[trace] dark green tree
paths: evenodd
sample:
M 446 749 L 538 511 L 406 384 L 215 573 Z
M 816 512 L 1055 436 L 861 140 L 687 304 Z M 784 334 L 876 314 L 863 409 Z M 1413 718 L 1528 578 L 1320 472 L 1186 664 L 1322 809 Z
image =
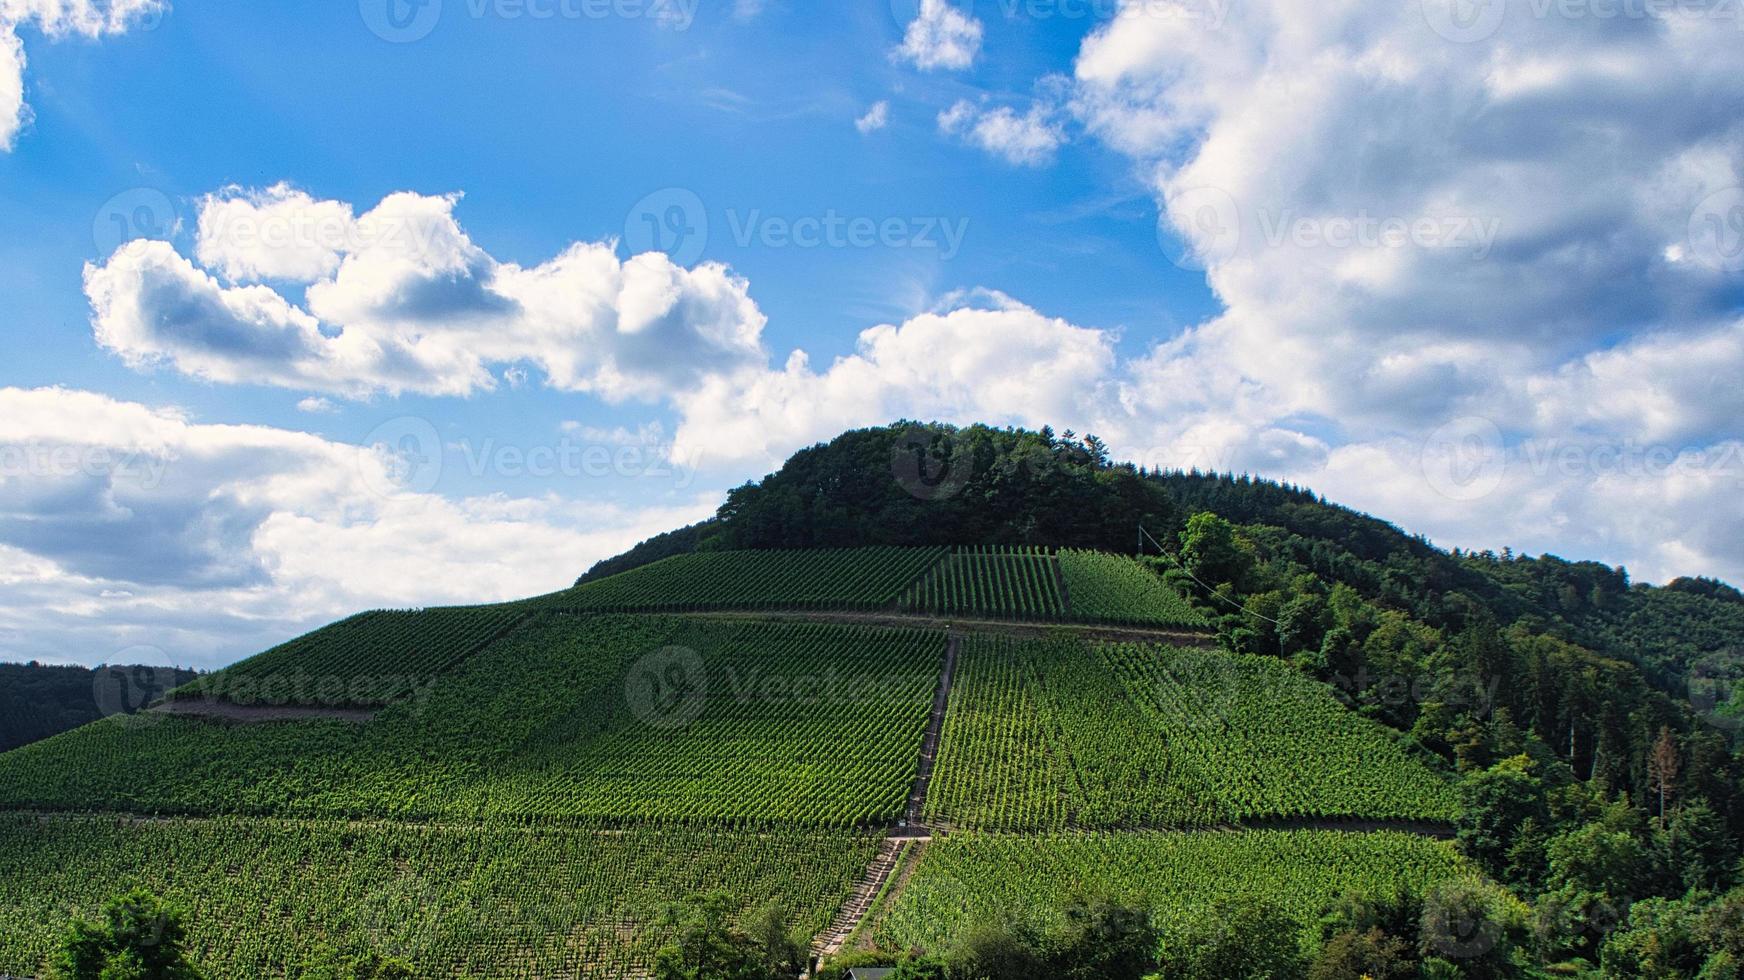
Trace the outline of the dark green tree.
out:
M 657 952 L 654 972 L 657 980 L 773 980 L 764 958 L 767 951 L 762 942 L 732 927 L 731 919 L 737 903 L 723 891 L 692 896 L 665 914 L 665 924 L 672 934 L 671 940 Z
M 136 889 L 106 902 L 97 921 L 75 920 L 48 965 L 47 974 L 53 980 L 199 980 L 201 973 L 187 961 L 183 948 L 186 935 L 181 913 L 147 890 Z
M 1255 898 L 1245 897 L 1212 902 L 1193 915 L 1164 927 L 1158 946 L 1159 975 L 1166 980 L 1267 980 L 1302 976 L 1306 968 L 1301 956 L 1302 926 L 1276 907 Z
M 1462 852 L 1493 876 L 1511 882 L 1529 879 L 1533 869 L 1515 867 L 1510 859 L 1510 850 L 1529 821 L 1540 827 L 1550 822 L 1545 787 L 1532 775 L 1532 762 L 1523 756 L 1504 760 L 1486 770 L 1467 775 L 1460 787 L 1462 806 L 1457 829 L 1457 839 Z
M 1050 975 L 1061 980 L 1139 980 L 1155 965 L 1155 949 L 1159 935 L 1148 908 L 1129 906 L 1104 898 L 1076 900 L 1065 910 L 1065 928 L 1048 936 L 1044 946 Z

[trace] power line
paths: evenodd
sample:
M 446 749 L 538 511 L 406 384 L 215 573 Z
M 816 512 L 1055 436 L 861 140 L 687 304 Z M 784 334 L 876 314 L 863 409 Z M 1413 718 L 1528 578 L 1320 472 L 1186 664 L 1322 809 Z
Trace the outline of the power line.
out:
M 1219 592 L 1204 582 L 1165 549 L 1157 540 L 1141 523 L 1139 529 L 1141 536 L 1140 554 L 1143 554 L 1143 540 L 1148 539 L 1157 547 L 1160 555 L 1172 563 L 1211 596 L 1228 604 L 1244 615 L 1254 616 L 1281 627 L 1281 622 L 1261 613 L 1250 610 Z

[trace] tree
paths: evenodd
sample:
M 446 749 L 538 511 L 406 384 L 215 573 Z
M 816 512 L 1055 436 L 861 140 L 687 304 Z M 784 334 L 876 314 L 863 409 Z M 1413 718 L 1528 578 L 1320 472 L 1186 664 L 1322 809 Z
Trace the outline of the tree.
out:
M 1521 906 L 1499 887 L 1476 878 L 1446 882 L 1432 889 L 1425 895 L 1423 916 L 1419 932 L 1419 948 L 1426 960 L 1455 964 L 1463 976 L 1473 980 L 1503 980 L 1523 975 L 1515 954 L 1528 931 Z M 1433 972 L 1426 962 L 1426 973 Z
M 1667 799 L 1674 794 L 1680 765 L 1680 754 L 1678 744 L 1669 727 L 1662 727 L 1658 738 L 1649 753 L 1648 760 L 1649 780 L 1657 791 L 1659 815 L 1662 822 L 1666 819 Z
M 1677 808 L 1661 837 L 1663 858 L 1668 873 L 1685 889 L 1712 891 L 1723 889 L 1731 883 L 1738 859 L 1738 849 L 1720 817 L 1704 802 L 1685 802 Z
M 1505 760 L 1490 768 L 1467 776 L 1460 786 L 1462 806 L 1457 828 L 1457 840 L 1462 851 L 1488 873 L 1505 881 L 1515 882 L 1531 879 L 1534 869 L 1514 867 L 1510 860 L 1510 850 L 1528 823 L 1538 826 L 1549 824 L 1548 803 L 1543 785 L 1531 774 L 1532 761 L 1523 755 Z
M 1308 974 L 1309 980 L 1404 980 L 1416 975 L 1417 964 L 1410 946 L 1402 939 L 1387 934 L 1377 927 L 1363 932 L 1347 931 L 1336 933 L 1326 944 Z
M 673 935 L 671 941 L 657 952 L 654 972 L 657 980 L 769 980 L 772 976 L 763 960 L 767 949 L 757 940 L 731 927 L 730 921 L 736 902 L 723 891 L 690 896 L 681 906 L 666 911 L 665 920 Z
M 1076 900 L 1065 911 L 1065 928 L 1047 938 L 1045 956 L 1049 966 L 1048 975 L 1063 980 L 1140 980 L 1155 963 L 1155 949 L 1159 935 L 1148 908 L 1126 906 L 1106 899 Z
M 1646 978 L 1650 980 L 1681 980 L 1700 972 L 1707 957 L 1696 936 L 1696 918 L 1689 906 L 1683 902 L 1654 898 L 1635 903 L 1630 912 L 1627 927 L 1612 934 L 1604 943 L 1601 959 L 1602 970 L 1605 977 Z
M 972 928 L 961 937 L 948 956 L 948 971 L 952 980 L 1025 980 L 1045 974 L 1044 965 L 1030 935 L 1019 925 L 1009 922 L 984 923 Z
M 1602 822 L 1595 822 L 1558 835 L 1547 846 L 1549 865 L 1549 884 L 1553 889 L 1567 887 L 1582 891 L 1606 895 L 1624 904 L 1649 892 L 1653 877 L 1653 864 L 1643 843 L 1627 830 L 1613 830 Z
M 186 960 L 183 948 L 186 936 L 181 913 L 147 890 L 136 889 L 106 902 L 96 923 L 76 919 L 69 928 L 59 951 L 49 960 L 47 974 L 53 980 L 199 980 L 201 973 Z
M 1279 909 L 1254 897 L 1221 900 L 1191 916 L 1165 927 L 1158 948 L 1159 972 L 1153 976 L 1162 980 L 1264 980 L 1298 976 L 1304 971 L 1300 947 L 1302 927 Z
M 1236 537 L 1234 525 L 1213 513 L 1203 512 L 1191 516 L 1181 536 L 1180 558 L 1184 567 L 1208 589 L 1228 583 L 1239 588 L 1246 582 L 1253 557 L 1243 550 Z

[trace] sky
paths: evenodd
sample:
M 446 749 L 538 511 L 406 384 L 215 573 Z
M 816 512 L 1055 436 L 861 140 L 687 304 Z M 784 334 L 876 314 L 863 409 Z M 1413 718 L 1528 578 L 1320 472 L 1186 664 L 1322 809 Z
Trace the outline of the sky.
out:
M 0 0 L 0 660 L 219 666 L 358 609 L 491 601 L 548 592 L 649 535 L 710 516 L 727 491 L 845 429 L 912 418 L 1075 429 L 1146 465 L 1255 473 L 1302 484 L 1450 547 L 1544 552 L 1626 566 L 1638 582 L 1701 574 L 1744 582 L 1744 8 L 1733 0 L 843 0 L 256 0 Z

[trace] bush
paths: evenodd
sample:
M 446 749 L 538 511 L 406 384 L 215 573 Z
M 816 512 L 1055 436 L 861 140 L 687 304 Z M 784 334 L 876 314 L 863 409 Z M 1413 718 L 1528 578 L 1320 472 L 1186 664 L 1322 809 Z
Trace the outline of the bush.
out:
M 187 961 L 182 948 L 186 938 L 181 914 L 149 891 L 137 889 L 105 903 L 98 923 L 74 920 L 58 952 L 51 958 L 46 971 L 50 980 L 200 980 L 201 973 Z

